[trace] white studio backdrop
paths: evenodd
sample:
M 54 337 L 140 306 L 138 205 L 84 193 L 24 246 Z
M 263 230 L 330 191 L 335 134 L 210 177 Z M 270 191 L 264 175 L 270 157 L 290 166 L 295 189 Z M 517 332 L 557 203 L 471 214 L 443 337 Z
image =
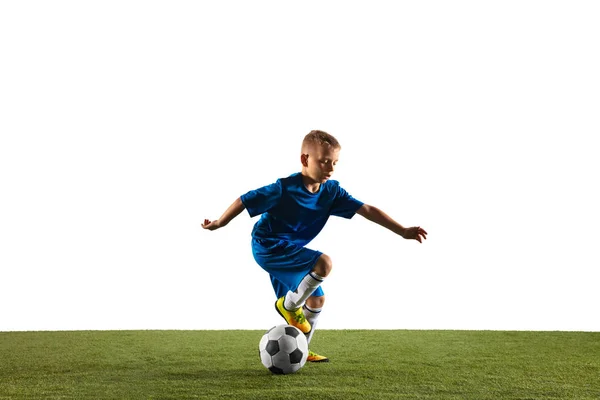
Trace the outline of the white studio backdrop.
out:
M 404 240 L 357 215 L 351 220 L 332 218 L 321 235 L 309 245 L 332 256 L 335 268 L 323 287 L 328 295 L 319 328 L 422 329 L 600 330 L 597 312 L 600 296 L 597 286 L 599 210 L 597 138 L 600 128 L 599 6 L 593 1 L 417 2 L 175 2 L 112 1 L 99 3 L 56 1 L 0 4 L 0 194 L 0 330 L 159 329 L 266 329 L 280 322 L 273 308 L 274 296 L 267 276 L 252 259 L 249 236 L 254 222 L 245 212 L 218 232 L 202 231 L 201 220 L 218 218 L 237 196 L 300 170 L 300 140 L 312 129 L 324 129 L 339 138 L 343 148 L 335 177 L 354 197 L 380 208 L 404 225 L 422 225 L 430 234 L 425 244 Z

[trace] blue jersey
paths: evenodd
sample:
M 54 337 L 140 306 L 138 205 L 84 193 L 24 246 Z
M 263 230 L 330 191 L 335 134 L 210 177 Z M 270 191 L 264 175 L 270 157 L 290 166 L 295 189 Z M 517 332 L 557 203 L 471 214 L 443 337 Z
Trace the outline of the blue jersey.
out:
M 306 246 L 320 232 L 331 215 L 347 218 L 352 218 L 356 212 L 363 204 L 349 194 L 334 180 L 329 180 L 321 184 L 318 192 L 312 193 L 307 190 L 302 181 L 302 173 L 295 173 L 288 177 L 279 179 L 274 183 L 249 192 L 241 196 L 241 200 L 251 217 L 262 214 L 261 218 L 255 225 L 252 232 L 252 237 L 256 239 L 274 239 L 285 240 L 300 246 Z

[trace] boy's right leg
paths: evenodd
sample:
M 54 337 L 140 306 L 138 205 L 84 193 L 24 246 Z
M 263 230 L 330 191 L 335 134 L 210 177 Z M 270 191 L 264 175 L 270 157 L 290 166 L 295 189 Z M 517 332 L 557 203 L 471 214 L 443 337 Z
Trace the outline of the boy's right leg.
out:
M 313 296 L 309 297 L 303 307 L 302 307 L 306 318 L 311 325 L 312 329 L 309 333 L 305 335 L 309 345 L 314 334 L 320 314 L 323 308 L 325 301 L 325 296 L 324 295 L 320 296 Z
M 325 301 L 325 295 L 321 296 L 312 296 L 308 298 L 303 308 L 305 315 L 307 319 L 311 325 L 312 329 L 308 334 L 305 334 L 309 345 L 309 353 L 307 358 L 307 362 L 312 362 L 316 363 L 329 362 L 329 359 L 325 356 L 318 354 L 314 352 L 310 349 L 310 345 L 312 337 L 316 329 L 317 323 Z

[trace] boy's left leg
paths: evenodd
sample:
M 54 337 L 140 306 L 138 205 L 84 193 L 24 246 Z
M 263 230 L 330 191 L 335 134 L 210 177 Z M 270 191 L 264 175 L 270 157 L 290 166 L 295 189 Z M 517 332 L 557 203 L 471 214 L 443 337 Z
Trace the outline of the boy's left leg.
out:
M 309 344 L 314 334 L 316 327 L 317 321 L 319 317 L 323 307 L 325 300 L 325 296 L 324 295 L 320 296 L 312 296 L 307 299 L 303 307 L 304 313 L 306 318 L 311 325 L 312 328 L 310 332 L 305 335 Z M 327 362 L 330 360 L 326 357 L 309 350 L 309 355 L 306 361 L 313 362 Z
M 331 270 L 331 260 L 327 255 L 320 253 L 319 257 L 316 261 L 311 271 L 303 277 L 294 291 L 290 290 L 283 296 L 278 298 L 275 304 L 275 307 L 279 314 L 285 319 L 287 323 L 300 329 L 303 333 L 307 334 L 311 331 L 311 326 L 304 315 L 303 308 L 304 304 L 320 286 L 323 281 Z
M 330 257 L 325 254 L 321 254 L 317 260 L 312 270 L 300 281 L 298 286 L 295 291 L 289 291 L 285 296 L 285 300 L 284 305 L 287 310 L 294 310 L 303 306 L 305 302 L 322 283 L 332 270 L 332 262 Z
M 304 333 L 308 333 L 311 328 L 303 313 L 302 305 L 308 296 L 317 290 L 319 295 L 323 294 L 319 287 L 323 278 L 315 274 L 310 275 L 323 253 L 284 240 L 274 239 L 252 239 L 252 250 L 255 260 L 263 269 L 269 273 L 277 299 L 275 306 L 278 313 L 285 319 L 287 323 L 299 329 Z M 299 303 L 284 304 L 287 294 L 292 290 L 297 290 L 300 285 L 304 298 L 295 298 Z

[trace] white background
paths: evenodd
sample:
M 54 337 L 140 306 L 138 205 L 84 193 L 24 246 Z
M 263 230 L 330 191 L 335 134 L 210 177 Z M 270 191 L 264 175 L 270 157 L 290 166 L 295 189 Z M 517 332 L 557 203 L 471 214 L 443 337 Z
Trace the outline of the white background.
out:
M 143 329 L 267 329 L 280 321 L 273 308 L 274 296 L 267 276 L 253 260 L 249 245 L 253 220 L 245 212 L 220 231 L 201 230 L 201 220 L 218 218 L 237 196 L 300 170 L 300 140 L 312 129 L 324 129 L 339 138 L 343 148 L 335 177 L 354 197 L 380 208 L 404 225 L 422 225 L 430 234 L 425 244 L 405 240 L 357 215 L 351 220 L 334 218 L 309 246 L 331 255 L 335 268 L 323 287 L 329 297 L 319 327 L 328 328 L 600 330 L 598 285 L 600 204 L 598 138 L 600 131 L 600 7 L 594 1 L 425 1 L 421 2 L 145 1 L 3 2 L 0 8 L 0 330 Z

